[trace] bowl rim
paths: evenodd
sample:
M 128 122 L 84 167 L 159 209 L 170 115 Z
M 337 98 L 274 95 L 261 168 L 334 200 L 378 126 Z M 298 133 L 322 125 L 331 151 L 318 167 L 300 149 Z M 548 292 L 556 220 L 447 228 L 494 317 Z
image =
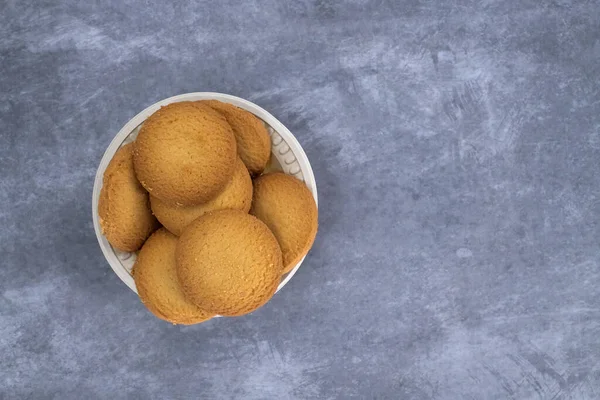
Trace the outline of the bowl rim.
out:
M 161 107 L 174 102 L 205 100 L 218 100 L 232 104 L 251 112 L 270 126 L 276 133 L 280 135 L 294 153 L 303 175 L 305 183 L 311 192 L 318 207 L 318 198 L 316 182 L 312 168 L 304 150 L 298 141 L 288 128 L 270 113 L 254 103 L 236 96 L 215 92 L 191 92 L 170 97 L 159 101 L 147 107 L 132 118 L 123 126 L 112 140 L 105 151 L 97 169 L 94 182 L 92 197 L 92 216 L 94 228 L 98 242 L 105 258 L 115 273 L 133 292 L 137 294 L 137 289 L 133 278 L 123 266 L 110 245 L 102 233 L 99 222 L 98 207 L 99 194 L 103 183 L 104 172 L 113 156 L 130 134 L 134 130 L 140 125 L 151 115 Z M 298 263 L 285 277 L 280 283 L 276 292 L 280 291 L 293 277 L 303 262 L 304 256 Z

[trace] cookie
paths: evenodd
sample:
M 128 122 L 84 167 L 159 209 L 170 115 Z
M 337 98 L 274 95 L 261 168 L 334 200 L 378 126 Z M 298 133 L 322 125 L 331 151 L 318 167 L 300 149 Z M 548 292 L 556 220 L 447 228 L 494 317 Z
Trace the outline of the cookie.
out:
M 162 201 L 156 197 L 150 196 L 151 207 L 154 214 L 165 228 L 166 227 L 171 233 L 179 236 L 187 225 L 199 217 L 207 212 L 225 209 L 238 209 L 247 213 L 250 209 L 252 198 L 252 182 L 248 172 L 243 162 L 238 158 L 236 162 L 236 168 L 232 178 L 223 191 L 214 198 L 208 202 L 193 206 L 183 207 L 178 207 Z
M 268 227 L 256 218 L 239 210 L 222 210 L 204 214 L 189 225 L 179 239 L 176 252 L 177 270 L 179 281 L 187 298 L 203 310 L 226 316 L 237 316 L 249 313 L 264 305 L 274 294 L 279 283 L 283 269 L 281 252 L 277 241 Z
M 174 324 L 182 324 L 187 325 L 199 323 L 211 318 L 214 314 L 207 313 L 186 299 L 178 282 L 176 270 L 175 253 L 177 242 L 177 238 L 162 227 L 148 239 L 140 251 L 133 268 L 133 275 L 139 296 L 144 305 L 157 317 Z
M 160 226 L 150 210 L 148 194 L 137 180 L 134 172 L 133 161 L 133 144 L 127 144 L 119 149 L 115 154 L 104 172 L 102 189 L 100 193 L 98 206 L 99 220 L 102 231 L 111 245 L 120 250 L 130 252 L 138 250 L 151 233 Z
M 148 118 L 144 123 L 135 142 L 134 153 L 134 167 L 139 180 L 149 193 L 165 202 L 176 205 L 194 205 L 209 201 L 222 191 L 233 175 L 237 158 L 235 137 L 230 126 L 224 117 L 210 107 L 197 102 L 176 102 L 163 107 Z
M 254 190 L 252 206 L 250 212 L 266 224 L 276 237 L 282 249 L 284 268 L 284 273 L 289 272 L 307 253 L 311 247 L 316 236 L 318 225 L 318 213 L 316 204 L 310 191 L 305 184 L 292 176 L 281 173 L 269 173 L 261 176 L 254 180 Z
M 221 102 L 217 100 L 208 100 L 200 102 L 208 105 L 223 115 L 232 128 L 234 133 L 237 144 L 237 150 L 240 157 L 246 166 L 252 176 L 259 175 L 265 168 L 269 160 L 271 152 L 271 141 L 267 130 L 263 122 L 253 114 L 247 111 L 228 103 Z

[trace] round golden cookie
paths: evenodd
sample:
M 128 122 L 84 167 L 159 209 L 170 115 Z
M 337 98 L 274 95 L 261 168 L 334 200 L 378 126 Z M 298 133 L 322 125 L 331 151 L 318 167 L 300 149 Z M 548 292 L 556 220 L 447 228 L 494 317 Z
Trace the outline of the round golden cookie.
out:
M 178 282 L 176 269 L 175 254 L 177 238 L 162 227 L 152 235 L 146 242 L 139 253 L 133 268 L 133 275 L 140 299 L 143 303 L 156 317 L 172 323 L 188 325 L 199 323 L 211 318 L 214 314 L 207 313 L 186 299 Z
M 226 316 L 237 316 L 249 313 L 263 305 L 273 296 L 279 283 L 283 269 L 281 251 L 276 239 L 266 225 L 254 217 L 239 210 L 222 210 L 204 214 L 189 225 L 179 239 L 176 252 L 177 270 L 180 283 L 187 298 L 201 308 L 210 312 Z
M 252 206 L 250 212 L 266 224 L 276 237 L 282 249 L 284 268 L 284 273 L 289 272 L 309 251 L 316 236 L 318 225 L 318 213 L 315 201 L 310 191 L 304 183 L 292 176 L 278 172 L 263 175 L 254 180 L 254 190 Z
M 129 252 L 138 250 L 147 238 L 158 226 L 158 222 L 152 214 L 147 193 L 137 180 L 134 172 L 132 150 L 134 144 L 127 144 L 119 149 L 115 154 L 104 172 L 102 189 L 100 193 L 98 206 L 99 220 L 102 231 L 111 245 L 120 250 Z
M 240 157 L 246 166 L 252 176 L 259 175 L 265 168 L 269 160 L 271 152 L 271 141 L 267 130 L 263 122 L 253 114 L 245 110 L 228 103 L 221 102 L 217 100 L 207 100 L 200 102 L 208 105 L 223 115 L 232 128 L 237 142 L 237 150 Z
M 250 209 L 252 198 L 252 182 L 248 172 L 243 162 L 238 158 L 236 162 L 236 168 L 232 178 L 223 191 L 210 201 L 198 205 L 178 207 L 165 202 L 153 196 L 150 196 L 151 207 L 154 214 L 164 227 L 177 236 L 181 235 L 184 228 L 197 218 L 209 211 L 213 211 L 225 209 L 238 209 L 247 213 Z
M 235 168 L 236 152 L 235 138 L 229 125 L 223 116 L 206 105 L 195 102 L 177 102 L 165 106 L 158 110 L 145 121 L 136 140 L 134 150 L 134 161 L 135 171 L 140 182 L 152 195 L 166 202 L 178 205 L 193 205 L 208 201 L 222 191 L 231 178 Z

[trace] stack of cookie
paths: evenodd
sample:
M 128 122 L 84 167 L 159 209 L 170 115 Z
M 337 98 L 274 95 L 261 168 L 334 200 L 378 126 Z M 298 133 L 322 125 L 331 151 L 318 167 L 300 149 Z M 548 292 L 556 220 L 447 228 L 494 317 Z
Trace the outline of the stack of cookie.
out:
M 289 272 L 309 251 L 317 233 L 317 208 L 311 193 L 301 181 L 279 172 L 263 174 L 271 155 L 270 138 L 263 122 L 247 111 L 219 101 L 175 102 L 163 107 L 145 121 L 135 142 L 121 147 L 106 169 L 99 201 L 99 214 L 102 231 L 113 247 L 128 252 L 139 251 L 133 273 L 139 296 L 148 309 L 159 318 L 177 324 L 196 324 L 217 315 L 237 316 L 249 313 L 264 305 L 274 294 L 283 274 Z

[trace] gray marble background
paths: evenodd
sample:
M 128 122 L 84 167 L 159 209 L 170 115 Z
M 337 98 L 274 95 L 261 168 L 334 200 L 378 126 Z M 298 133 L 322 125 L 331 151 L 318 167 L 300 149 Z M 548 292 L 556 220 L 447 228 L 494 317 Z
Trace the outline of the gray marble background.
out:
M 0 399 L 600 399 L 600 160 L 600 4 L 596 1 L 407 0 L 299 1 L 0 1 Z M 242 96 L 264 107 L 289 127 L 303 145 L 313 165 L 320 196 L 320 231 L 314 248 L 291 283 L 261 310 L 240 319 L 221 319 L 191 327 L 172 326 L 154 318 L 109 268 L 97 244 L 91 220 L 91 193 L 96 166 L 113 136 L 137 112 L 162 98 L 191 91 L 217 91 Z

